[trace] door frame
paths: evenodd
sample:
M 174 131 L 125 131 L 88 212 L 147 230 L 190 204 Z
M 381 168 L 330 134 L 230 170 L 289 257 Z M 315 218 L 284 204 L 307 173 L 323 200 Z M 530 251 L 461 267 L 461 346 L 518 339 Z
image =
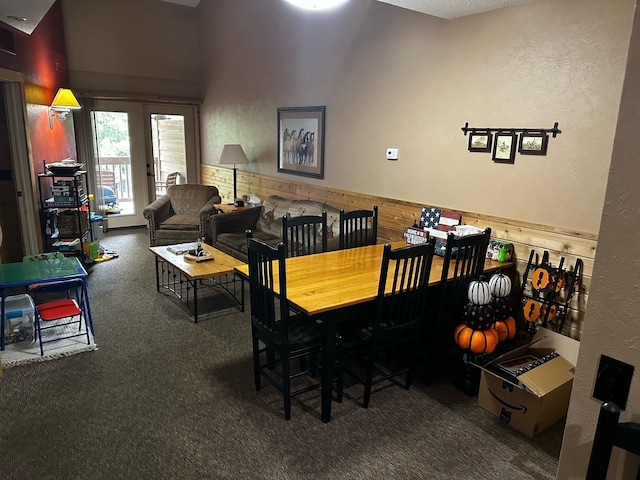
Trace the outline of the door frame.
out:
M 18 212 L 20 223 L 23 253 L 30 252 L 37 252 L 41 250 L 40 243 L 41 235 L 37 204 L 35 194 L 35 178 L 29 152 L 26 105 L 24 93 L 24 77 L 21 73 L 6 69 L 0 68 L 0 78 L 4 96 L 13 173 L 17 197 Z
M 185 137 L 185 159 L 186 165 L 187 183 L 200 183 L 200 171 L 199 166 L 200 162 L 199 135 L 199 111 L 196 105 L 188 104 L 162 104 L 146 102 L 143 105 L 147 159 L 147 168 L 148 190 L 151 201 L 155 200 L 156 196 L 154 163 L 151 126 L 151 114 L 181 115 L 184 117 Z

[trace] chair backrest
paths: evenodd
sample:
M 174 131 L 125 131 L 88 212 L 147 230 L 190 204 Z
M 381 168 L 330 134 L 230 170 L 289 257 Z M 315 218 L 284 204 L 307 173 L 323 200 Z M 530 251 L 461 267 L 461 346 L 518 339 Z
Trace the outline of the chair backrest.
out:
M 375 205 L 372 210 L 354 210 L 346 212 L 340 209 L 340 248 L 350 248 L 367 245 L 375 245 L 377 241 L 378 205 Z
M 199 210 L 212 198 L 219 194 L 217 187 L 209 185 L 195 184 L 179 184 L 168 187 L 166 195 L 170 198 L 171 208 L 175 214 L 184 215 L 198 215 Z
M 299 256 L 323 252 L 327 251 L 327 212 L 323 211 L 321 215 L 305 215 L 294 217 L 283 216 L 282 223 L 282 237 L 287 257 Z
M 470 282 L 479 278 L 483 272 L 486 255 L 486 250 L 490 241 L 491 229 L 487 227 L 482 233 L 457 237 L 452 233 L 448 233 L 441 279 L 441 284 L 444 290 L 441 298 L 446 297 L 447 304 L 463 306 L 466 302 L 467 290 Z
M 427 243 L 392 249 L 390 244 L 384 244 L 382 263 L 376 303 L 376 320 L 374 324 L 374 335 L 394 334 L 399 333 L 401 329 L 416 328 L 424 315 L 427 298 L 427 292 L 432 262 L 434 254 L 434 240 Z
M 285 249 L 282 243 L 274 247 L 252 237 L 251 231 L 247 231 L 247 252 L 249 271 L 249 279 L 251 314 L 252 325 L 260 331 L 260 335 L 264 338 L 280 339 L 284 348 L 288 342 L 288 327 L 289 311 L 286 293 Z M 276 284 L 278 288 L 278 295 L 276 295 Z
M 177 183 L 177 179 L 179 175 L 179 172 L 172 172 L 168 174 L 166 178 L 166 182 L 165 182 L 167 187 L 172 185 L 176 185 Z
M 607 473 L 610 461 L 610 457 L 614 446 L 621 448 L 637 455 L 640 455 L 640 423 L 634 422 L 619 423 L 620 409 L 614 402 L 604 402 L 601 406 L 587 472 L 586 476 L 586 480 L 605 480 L 607 477 Z M 640 467 L 636 474 L 636 479 L 640 479 Z

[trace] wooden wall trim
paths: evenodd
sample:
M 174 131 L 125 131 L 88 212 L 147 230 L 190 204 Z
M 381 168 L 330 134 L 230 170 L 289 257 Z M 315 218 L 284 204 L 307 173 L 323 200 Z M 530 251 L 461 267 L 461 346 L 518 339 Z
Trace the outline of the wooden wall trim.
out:
M 491 226 L 493 238 L 513 243 L 518 273 L 521 279 L 532 248 L 540 255 L 546 250 L 552 262 L 558 264 L 561 257 L 565 257 L 565 266 L 573 266 L 577 258 L 583 259 L 584 267 L 583 284 L 580 292 L 574 300 L 564 333 L 579 339 L 587 301 L 597 243 L 597 234 L 571 230 L 524 221 L 471 212 L 461 211 L 463 223 L 485 228 Z M 378 237 L 381 242 L 402 239 L 404 227 L 412 224 L 414 220 L 419 220 L 422 204 L 363 193 L 342 190 L 298 182 L 294 178 L 274 177 L 238 170 L 237 175 L 238 196 L 254 194 L 263 200 L 270 195 L 279 195 L 283 197 L 317 200 L 345 210 L 368 208 L 378 204 L 379 210 Z M 201 164 L 201 183 L 217 186 L 225 202 L 232 202 L 233 178 L 232 169 L 211 165 Z M 448 208 L 443 205 L 429 205 L 440 208 Z

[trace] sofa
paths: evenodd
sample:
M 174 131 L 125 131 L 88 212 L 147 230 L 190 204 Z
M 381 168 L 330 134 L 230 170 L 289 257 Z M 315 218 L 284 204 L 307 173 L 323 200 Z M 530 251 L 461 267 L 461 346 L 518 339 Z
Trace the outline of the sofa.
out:
M 194 241 L 198 238 L 205 237 L 208 218 L 217 212 L 215 205 L 222 202 L 217 187 L 197 184 L 180 184 L 168 186 L 166 194 L 160 197 L 146 207 L 143 211 L 143 215 L 148 222 L 149 240 L 150 246 L 167 245 Z
M 295 217 L 303 215 L 321 215 L 322 211 L 327 211 L 328 236 L 328 250 L 337 250 L 339 246 L 339 209 L 317 201 L 302 199 L 295 200 L 273 195 L 266 198 L 260 207 L 248 207 L 227 213 L 219 213 L 210 217 L 205 237 L 205 241 L 217 249 L 247 263 L 246 238 L 246 230 L 252 230 L 253 237 L 272 245 L 282 241 L 282 220 L 283 216 Z

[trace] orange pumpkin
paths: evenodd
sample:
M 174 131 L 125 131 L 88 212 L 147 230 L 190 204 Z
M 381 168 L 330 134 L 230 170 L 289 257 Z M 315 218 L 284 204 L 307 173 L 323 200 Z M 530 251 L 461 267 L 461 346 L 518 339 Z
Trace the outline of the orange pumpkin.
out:
M 463 349 L 469 349 L 472 353 L 476 354 L 491 353 L 497 346 L 499 339 L 498 334 L 494 328 L 489 328 L 485 330 L 474 330 L 463 323 L 457 326 L 454 333 L 454 338 L 459 347 Z
M 497 332 L 499 337 L 499 341 L 503 341 L 507 339 L 511 339 L 515 336 L 516 330 L 516 322 L 514 318 L 510 316 L 503 320 L 497 320 L 494 325 L 494 327 Z

